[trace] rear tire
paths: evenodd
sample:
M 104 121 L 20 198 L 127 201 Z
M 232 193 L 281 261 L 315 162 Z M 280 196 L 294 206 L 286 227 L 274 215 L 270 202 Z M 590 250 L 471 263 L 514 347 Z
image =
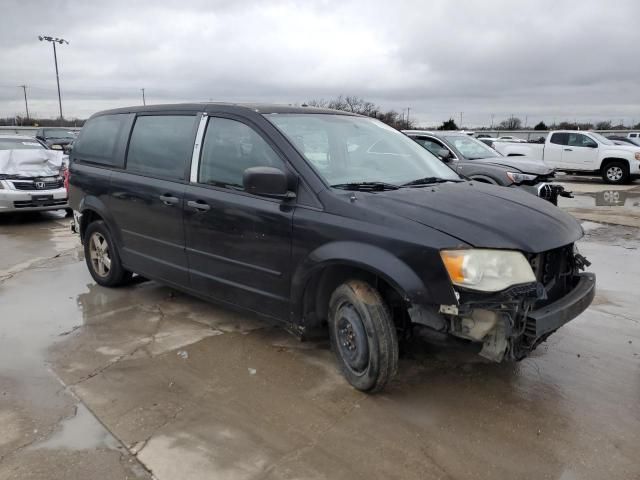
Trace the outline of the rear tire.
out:
M 123 268 L 116 245 L 106 224 L 102 221 L 96 221 L 89 224 L 84 235 L 84 248 L 85 260 L 90 273 L 94 280 L 100 285 L 110 287 L 114 287 L 127 283 L 131 278 L 132 274 Z
M 366 282 L 359 280 L 350 280 L 339 286 L 332 294 L 329 305 L 329 327 L 331 346 L 343 374 L 352 386 L 361 391 L 372 393 L 382 390 L 392 377 L 397 373 L 398 363 L 398 343 L 395 325 L 388 309 L 378 291 Z
M 616 161 L 607 163 L 602 170 L 602 177 L 605 183 L 612 184 L 625 184 L 629 183 L 630 177 L 628 164 L 626 162 Z

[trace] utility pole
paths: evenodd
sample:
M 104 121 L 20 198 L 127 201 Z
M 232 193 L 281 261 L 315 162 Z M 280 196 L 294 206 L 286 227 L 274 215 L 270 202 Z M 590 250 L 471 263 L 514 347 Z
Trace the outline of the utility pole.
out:
M 459 128 L 462 129 L 463 116 L 463 112 L 460 112 L 460 123 Z
M 408 129 L 409 127 L 409 119 L 410 111 L 410 107 L 407 107 L 407 116 L 406 125 Z
M 145 88 L 141 88 L 142 96 L 143 105 L 146 106 L 145 93 Z
M 52 43 L 53 47 L 54 59 L 56 74 L 57 87 L 59 103 L 60 122 L 62 125 L 63 117 L 61 102 L 61 95 L 59 77 L 59 72 L 58 67 L 56 47 L 56 43 L 61 44 L 69 44 L 69 42 L 64 39 L 56 37 L 46 36 L 39 36 L 39 41 L 47 41 Z
M 491 130 L 493 130 L 494 126 L 494 114 L 491 114 Z
M 20 85 L 19 87 L 23 89 L 25 103 L 26 117 L 26 118 L 28 122 L 30 118 L 29 114 L 27 98 L 26 87 L 26 85 Z
M 525 116 L 524 128 L 526 129 L 527 128 L 528 120 L 528 116 Z

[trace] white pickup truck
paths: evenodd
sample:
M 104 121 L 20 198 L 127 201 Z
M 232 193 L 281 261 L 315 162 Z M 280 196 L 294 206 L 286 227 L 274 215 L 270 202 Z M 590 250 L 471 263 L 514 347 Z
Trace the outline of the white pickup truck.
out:
M 580 174 L 596 174 L 601 175 L 604 182 L 612 184 L 624 184 L 640 176 L 640 147 L 635 147 L 631 145 L 618 145 L 598 133 L 587 131 L 570 131 L 553 131 L 549 133 L 544 144 L 495 142 L 493 146 L 499 152 L 507 156 L 525 156 L 533 158 L 541 158 L 545 164 L 559 171 Z

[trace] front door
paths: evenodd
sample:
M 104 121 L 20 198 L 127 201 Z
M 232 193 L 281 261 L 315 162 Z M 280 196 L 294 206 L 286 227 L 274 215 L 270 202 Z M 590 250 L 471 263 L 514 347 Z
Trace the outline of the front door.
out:
M 549 166 L 553 168 L 563 168 L 564 166 L 562 157 L 564 148 L 567 148 L 568 137 L 568 133 L 564 132 L 557 132 L 552 134 L 549 140 L 544 147 L 544 162 Z
M 188 163 L 191 158 L 197 125 L 197 115 L 141 115 L 136 118 L 129 143 L 125 171 L 115 171 L 112 176 L 109 200 L 109 208 L 113 215 L 122 240 L 121 254 L 124 265 L 133 271 L 182 286 L 188 286 L 188 273 L 183 224 L 183 209 Z
M 598 158 L 598 146 L 597 142 L 585 134 L 577 133 L 568 133 L 568 140 L 563 152 L 562 163 L 568 167 L 578 170 L 595 170 Z
M 290 286 L 290 262 L 292 239 L 292 219 L 294 207 L 283 201 L 251 195 L 243 191 L 242 180 L 244 169 L 255 166 L 269 166 L 287 170 L 284 161 L 254 127 L 233 118 L 210 117 L 205 131 L 199 162 L 192 169 L 191 184 L 186 187 L 184 213 L 187 254 L 192 288 L 209 297 L 240 306 L 281 319 L 288 319 Z

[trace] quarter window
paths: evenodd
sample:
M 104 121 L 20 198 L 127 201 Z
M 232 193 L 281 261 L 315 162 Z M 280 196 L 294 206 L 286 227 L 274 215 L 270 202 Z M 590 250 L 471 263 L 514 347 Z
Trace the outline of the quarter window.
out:
M 243 174 L 247 168 L 259 166 L 266 166 L 284 169 L 284 163 L 265 140 L 250 127 L 238 121 L 222 118 L 211 118 L 208 124 L 203 144 L 198 176 L 198 182 L 201 183 L 241 190 L 243 186 Z
M 115 165 L 116 161 L 115 156 L 115 152 L 122 129 L 126 124 L 129 117 L 127 114 L 116 114 L 112 115 L 105 115 L 92 118 L 84 125 L 78 138 L 74 143 L 73 156 L 89 160 L 96 163 L 107 165 Z
M 163 116 L 141 116 L 136 119 L 129 145 L 126 167 L 128 171 L 135 172 L 156 177 L 180 180 L 184 179 L 186 166 L 192 154 L 195 136 L 196 122 L 196 116 L 161 115 Z

